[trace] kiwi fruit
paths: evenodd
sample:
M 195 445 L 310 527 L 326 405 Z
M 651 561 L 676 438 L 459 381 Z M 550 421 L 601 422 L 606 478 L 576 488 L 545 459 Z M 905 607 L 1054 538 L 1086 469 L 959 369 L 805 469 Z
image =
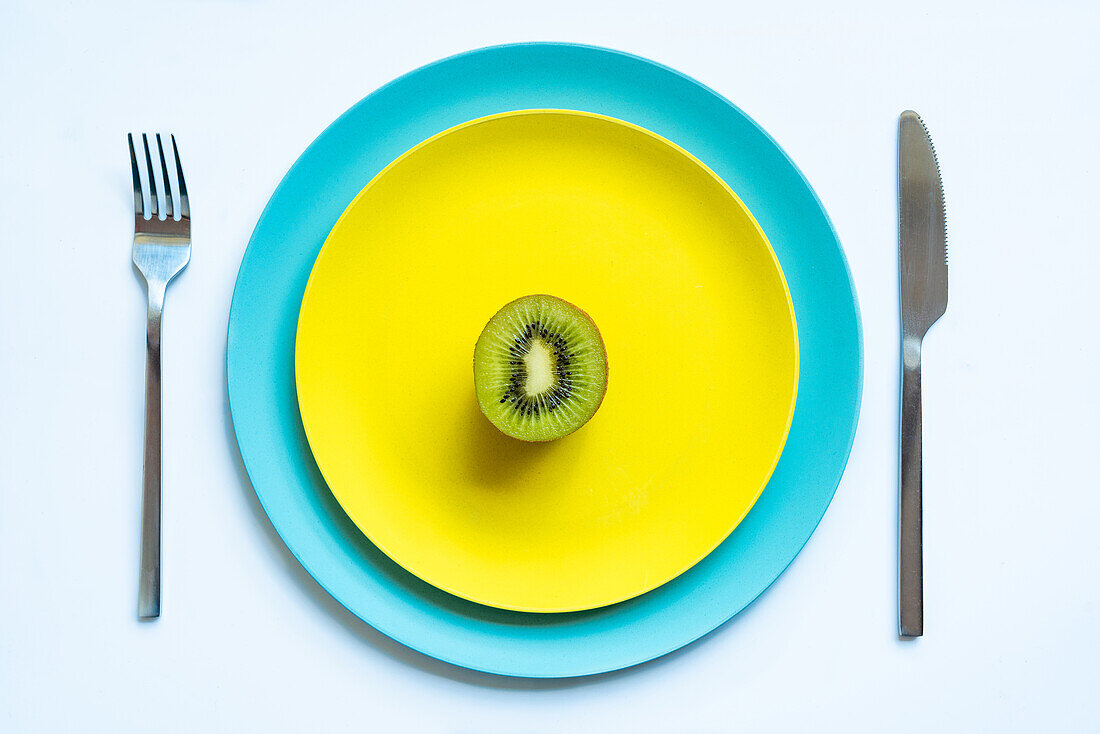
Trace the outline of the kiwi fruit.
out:
M 562 299 L 547 295 L 529 295 L 508 303 L 489 320 L 476 343 L 473 364 L 476 395 L 482 412 L 504 434 L 525 441 L 551 441 L 576 431 L 593 416 L 601 404 L 606 391 L 608 372 L 606 352 L 600 332 L 590 317 L 582 310 Z

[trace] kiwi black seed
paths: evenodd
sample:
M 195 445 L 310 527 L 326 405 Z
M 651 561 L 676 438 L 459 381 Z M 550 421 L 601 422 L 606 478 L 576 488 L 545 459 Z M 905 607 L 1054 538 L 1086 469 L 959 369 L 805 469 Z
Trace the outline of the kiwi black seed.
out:
M 578 429 L 592 417 L 602 402 L 606 390 L 608 373 L 606 352 L 599 329 L 585 312 L 568 302 L 549 295 L 531 295 L 516 300 L 506 305 L 489 320 L 476 343 L 474 357 L 474 379 L 477 398 L 483 413 L 502 433 L 524 441 L 547 441 L 557 439 Z

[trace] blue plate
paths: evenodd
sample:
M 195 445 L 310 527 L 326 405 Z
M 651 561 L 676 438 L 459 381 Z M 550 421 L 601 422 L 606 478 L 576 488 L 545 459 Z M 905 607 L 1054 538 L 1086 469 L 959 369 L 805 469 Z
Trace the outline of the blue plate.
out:
M 239 448 L 259 500 L 289 549 L 320 584 L 354 614 L 387 635 L 426 654 L 465 667 L 511 676 L 560 677 L 592 674 L 630 666 L 668 653 L 708 633 L 744 608 L 777 578 L 807 541 L 829 505 L 847 461 L 857 421 L 862 387 L 862 349 L 859 313 L 846 261 L 832 226 L 810 186 L 776 143 L 745 114 L 713 91 L 666 67 L 617 51 L 567 44 L 520 44 L 481 49 L 437 62 L 397 79 L 353 106 L 308 147 L 277 188 L 258 223 L 240 267 L 229 320 L 227 362 L 230 405 Z M 378 171 L 413 145 L 461 122 L 499 112 L 530 108 L 566 108 L 596 112 L 636 123 L 676 142 L 710 166 L 738 193 L 764 229 L 782 265 L 796 308 L 801 358 L 798 404 L 782 459 L 754 509 L 721 546 L 683 575 L 647 594 L 613 606 L 578 613 L 547 615 L 512 612 L 486 607 L 451 596 L 407 573 L 371 544 L 342 512 L 316 469 L 300 423 L 294 384 L 294 341 L 301 296 L 321 245 L 344 208 Z

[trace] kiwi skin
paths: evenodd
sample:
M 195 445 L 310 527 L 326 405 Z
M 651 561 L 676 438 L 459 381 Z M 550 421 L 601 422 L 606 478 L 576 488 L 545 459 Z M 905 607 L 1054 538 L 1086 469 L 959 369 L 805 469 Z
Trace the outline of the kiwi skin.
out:
M 604 355 L 604 375 L 603 388 L 592 414 L 587 420 L 561 435 L 547 438 L 528 438 L 507 433 L 491 418 L 481 401 L 477 400 L 479 408 L 490 424 L 504 435 L 523 442 L 544 444 L 558 440 L 574 433 L 588 423 L 598 412 L 606 396 L 610 377 L 610 365 L 607 356 L 606 345 L 599 327 L 587 312 L 571 302 L 556 296 L 545 294 L 530 294 L 515 299 L 502 306 L 486 324 L 491 323 L 497 314 L 520 301 L 535 297 L 539 297 L 553 299 L 561 302 L 573 309 L 589 322 L 599 342 L 600 348 Z M 476 341 L 475 344 L 475 356 L 473 362 L 476 384 Z

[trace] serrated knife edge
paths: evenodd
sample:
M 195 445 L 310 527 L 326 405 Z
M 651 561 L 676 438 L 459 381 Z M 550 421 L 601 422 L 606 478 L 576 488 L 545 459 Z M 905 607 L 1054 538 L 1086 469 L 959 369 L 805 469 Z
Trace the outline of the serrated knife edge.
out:
M 946 211 L 941 174 L 935 148 L 927 129 L 919 115 L 908 109 L 899 117 L 899 157 L 898 161 L 899 235 L 903 323 L 907 336 L 919 338 L 943 313 L 946 307 L 948 290 Z

